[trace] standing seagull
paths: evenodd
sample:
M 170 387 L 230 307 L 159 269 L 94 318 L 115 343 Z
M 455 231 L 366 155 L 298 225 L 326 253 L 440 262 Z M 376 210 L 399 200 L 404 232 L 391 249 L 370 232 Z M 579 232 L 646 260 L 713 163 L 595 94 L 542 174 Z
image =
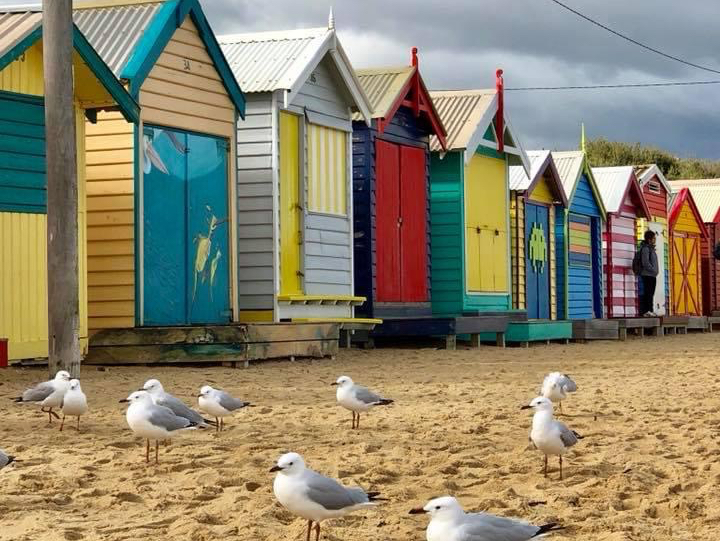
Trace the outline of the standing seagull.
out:
M 61 423 L 60 430 L 62 432 L 66 416 L 77 417 L 77 430 L 80 431 L 80 417 L 86 413 L 88 409 L 87 400 L 86 396 L 81 388 L 79 380 L 74 379 L 70 381 L 69 388 L 64 397 L 62 405 L 63 418 Z
M 154 403 L 158 405 L 168 408 L 176 415 L 184 418 L 200 427 L 204 428 L 215 423 L 203 418 L 200 414 L 193 410 L 176 397 L 164 391 L 162 384 L 156 379 L 151 379 L 146 381 L 143 387 L 140 391 L 145 391 L 150 394 Z
M 557 455 L 559 458 L 560 480 L 563 480 L 562 467 L 562 456 L 583 437 L 571 430 L 563 423 L 553 419 L 553 402 L 544 397 L 535 397 L 530 404 L 520 409 L 535 409 L 530 437 L 536 448 L 545 454 L 544 469 L 544 474 L 547 478 L 548 455 Z
M 216 429 L 219 433 L 224 427 L 223 417 L 231 415 L 236 411 L 252 405 L 248 402 L 244 402 L 219 389 L 215 389 L 208 385 L 206 385 L 201 388 L 198 398 L 198 403 L 200 410 L 214 417 L 217 425 Z
M 307 468 L 302 457 L 296 453 L 289 453 L 280 457 L 270 472 L 278 472 L 274 481 L 274 493 L 278 501 L 291 512 L 308 520 L 307 541 L 310 540 L 312 529 L 316 531 L 315 541 L 320 540 L 320 524 L 323 520 L 342 517 L 351 512 L 377 505 L 379 492 L 366 492 L 360 488 L 347 488 L 335 480 L 319 474 Z
M 120 400 L 120 403 L 130 403 L 126 413 L 127 422 L 132 431 L 139 436 L 147 440 L 146 453 L 146 462 L 150 462 L 150 441 L 155 440 L 155 463 L 159 463 L 159 441 L 169 439 L 186 429 L 194 429 L 197 425 L 182 417 L 176 415 L 169 408 L 155 404 L 149 394 L 144 391 L 133 392 L 127 399 Z
M 466 513 L 456 498 L 449 496 L 445 496 L 429 501 L 424 507 L 411 510 L 409 514 L 430 514 L 430 520 L 426 533 L 426 541 L 527 541 L 546 537 L 550 532 L 560 529 L 555 522 L 540 526 L 536 526 L 521 520 L 501 517 L 485 513 Z
M 11 464 L 15 461 L 15 457 L 11 455 L 7 455 L 4 451 L 0 450 L 0 470 Z
M 368 411 L 376 406 L 382 406 L 391 404 L 395 401 L 389 399 L 385 399 L 362 386 L 355 384 L 351 378 L 347 376 L 341 376 L 336 382 L 330 385 L 337 385 L 338 387 L 336 394 L 337 402 L 342 406 L 351 411 L 353 416 L 352 423 L 352 428 L 355 429 L 359 428 L 360 413 Z
M 42 413 L 48 413 L 49 424 L 52 424 L 52 416 L 59 420 L 59 415 L 52 410 L 55 408 L 60 408 L 62 404 L 63 398 L 69 387 L 71 378 L 70 374 L 66 371 L 62 370 L 56 373 L 54 379 L 37 385 L 23 392 L 22 396 L 12 399 L 17 403 L 29 403 L 40 404 Z
M 558 372 L 552 372 L 546 376 L 543 382 L 540 394 L 544 397 L 550 399 L 553 403 L 558 402 L 560 411 L 562 413 L 562 401 L 567 397 L 567 393 L 569 393 L 577 391 L 577 385 L 568 375 Z

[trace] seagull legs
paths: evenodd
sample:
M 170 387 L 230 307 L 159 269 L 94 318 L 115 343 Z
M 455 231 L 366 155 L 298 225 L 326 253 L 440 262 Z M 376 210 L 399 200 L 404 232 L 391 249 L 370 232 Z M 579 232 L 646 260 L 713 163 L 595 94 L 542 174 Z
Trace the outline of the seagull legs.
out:
M 316 521 L 315 526 L 316 532 L 316 536 L 315 541 L 319 541 L 320 537 L 320 528 L 321 530 L 320 523 Z M 359 415 L 358 416 L 359 418 Z
M 563 465 L 562 455 L 559 455 L 559 460 L 560 476 L 560 480 L 563 480 L 562 463 Z
M 79 434 L 80 431 L 80 416 L 78 416 L 77 419 L 77 430 Z
M 220 432 L 221 428 L 220 422 L 218 417 L 215 417 L 216 427 L 216 432 Z
M 59 431 L 62 432 L 63 430 L 65 418 L 65 417 L 64 413 L 63 415 Z
M 156 440 L 155 447 L 155 461 L 157 465 L 159 462 L 159 440 Z
M 224 429 L 224 421 L 222 417 L 220 417 L 219 420 L 220 427 L 220 431 L 223 431 Z
M 40 412 L 46 413 L 48 414 L 49 422 L 49 424 L 52 424 L 52 419 L 53 415 L 58 421 L 60 418 L 58 414 L 54 412 L 52 407 L 48 408 L 42 407 Z
M 150 441 L 148 438 L 146 441 L 146 463 L 149 463 L 150 461 L 149 454 L 150 456 Z
M 311 520 L 308 521 L 308 525 L 307 532 L 306 541 L 310 541 L 311 537 L 311 534 L 313 525 L 313 521 Z
M 544 457 L 544 477 L 548 478 L 547 477 L 548 465 L 548 457 L 546 454 Z
M 559 401 L 559 409 L 560 413 L 563 413 L 562 405 L 562 401 Z

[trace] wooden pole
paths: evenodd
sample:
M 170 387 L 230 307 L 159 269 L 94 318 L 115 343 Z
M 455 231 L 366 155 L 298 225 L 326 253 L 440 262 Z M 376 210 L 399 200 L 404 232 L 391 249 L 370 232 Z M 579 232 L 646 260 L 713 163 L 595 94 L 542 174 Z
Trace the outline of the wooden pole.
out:
M 73 35 L 72 0 L 43 0 L 43 59 L 44 69 L 47 193 L 47 260 L 48 282 L 49 367 L 51 377 L 61 369 L 69 371 L 75 378 L 80 373 L 78 250 L 78 198 L 73 71 Z

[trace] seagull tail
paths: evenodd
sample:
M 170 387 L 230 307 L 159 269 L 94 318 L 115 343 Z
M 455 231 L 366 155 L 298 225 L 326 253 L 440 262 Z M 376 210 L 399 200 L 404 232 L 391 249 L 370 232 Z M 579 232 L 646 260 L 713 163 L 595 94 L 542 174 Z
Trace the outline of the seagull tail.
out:
M 572 432 L 577 439 L 580 440 L 584 439 L 585 437 L 574 431 L 572 431 Z
M 540 526 L 538 532 L 532 538 L 544 537 L 544 535 L 554 531 L 562 530 L 565 528 L 555 523 L 550 523 Z
M 382 399 L 376 404 L 382 406 L 389 405 L 394 403 L 394 400 L 390 399 Z
M 376 502 L 389 501 L 389 499 L 385 498 L 379 498 L 379 497 L 381 493 L 379 492 L 369 492 L 367 493 L 366 493 L 370 502 Z
M 216 421 L 203 418 L 203 423 L 211 426 L 216 427 L 218 423 Z
M 12 400 L 16 403 L 20 403 L 24 401 L 22 397 L 12 397 L 11 400 Z
M 10 455 L 6 457 L 8 460 L 7 465 L 9 465 L 16 461 L 16 457 L 11 455 Z

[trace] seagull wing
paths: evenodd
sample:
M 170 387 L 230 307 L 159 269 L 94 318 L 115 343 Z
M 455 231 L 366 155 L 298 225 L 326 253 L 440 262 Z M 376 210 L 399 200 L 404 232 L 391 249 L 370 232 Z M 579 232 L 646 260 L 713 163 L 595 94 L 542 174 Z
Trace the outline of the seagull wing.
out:
M 455 538 L 459 541 L 527 541 L 533 538 L 541 532 L 540 528 L 524 521 L 492 515 L 484 513 L 466 514 L 464 523 L 458 527 L 458 531 L 459 535 Z
M 228 411 L 235 411 L 249 405 L 249 403 L 240 400 L 233 397 L 227 393 L 223 391 L 218 391 L 216 394 L 217 400 L 221 407 Z
M 562 388 L 567 392 L 577 392 L 577 386 L 575 382 L 566 374 L 562 374 L 558 380 L 558 385 Z
M 188 419 L 177 415 L 169 408 L 162 406 L 155 405 L 150 408 L 148 420 L 153 425 L 162 427 L 169 432 L 171 432 L 196 425 L 195 423 L 191 423 Z
M 50 396 L 55 391 L 55 387 L 52 381 L 48 381 L 37 385 L 34 387 L 23 392 L 22 397 L 22 402 L 41 402 Z
M 202 416 L 187 406 L 180 400 L 168 393 L 164 393 L 156 399 L 156 404 L 169 409 L 176 415 L 184 418 L 196 424 L 205 424 Z
M 340 510 L 361 504 L 370 502 L 368 495 L 361 488 L 347 488 L 343 486 L 335 480 L 311 471 L 307 470 L 305 481 L 307 485 L 306 496 L 312 501 L 320 505 L 328 510 Z
M 564 446 L 567 448 L 571 447 L 578 443 L 579 440 L 576 433 L 568 428 L 565 424 L 558 421 L 554 421 L 560 433 L 560 437 Z
M 381 396 L 362 386 L 356 385 L 354 388 L 355 398 L 359 401 L 366 404 L 378 404 L 384 400 Z

